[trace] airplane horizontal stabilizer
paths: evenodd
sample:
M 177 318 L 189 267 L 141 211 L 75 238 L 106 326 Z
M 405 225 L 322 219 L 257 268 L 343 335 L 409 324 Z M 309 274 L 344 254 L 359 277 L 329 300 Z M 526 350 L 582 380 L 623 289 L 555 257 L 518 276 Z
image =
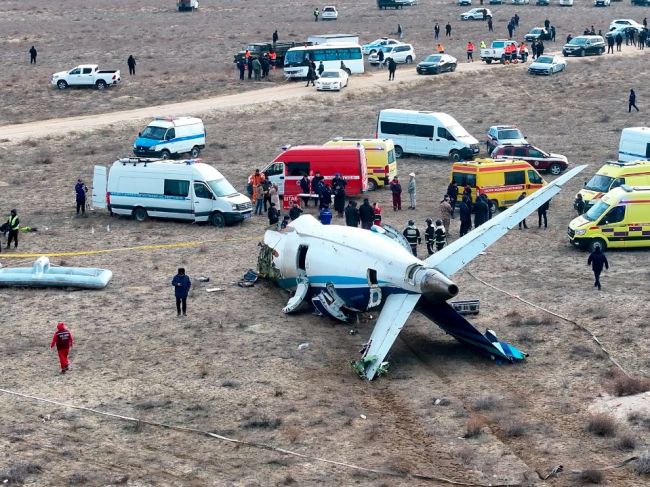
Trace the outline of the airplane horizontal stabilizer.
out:
M 572 169 L 508 209 L 434 254 L 425 260 L 426 265 L 438 270 L 449 277 L 461 269 L 487 248 L 494 243 L 516 225 L 559 192 L 564 184 L 588 166 L 582 165 Z
M 432 302 L 423 297 L 418 304 L 417 310 L 439 326 L 446 332 L 464 344 L 483 354 L 487 354 L 494 360 L 504 360 L 511 362 L 523 360 L 527 355 L 508 343 L 499 341 L 493 331 L 489 330 L 483 335 L 448 303 L 444 302 Z
M 414 294 L 400 293 L 402 294 L 390 294 L 387 298 L 374 328 L 362 359 L 363 366 L 365 369 L 365 377 L 368 381 L 373 379 L 382 363 L 397 337 L 422 295 Z M 373 361 L 363 361 L 363 359 L 373 357 Z

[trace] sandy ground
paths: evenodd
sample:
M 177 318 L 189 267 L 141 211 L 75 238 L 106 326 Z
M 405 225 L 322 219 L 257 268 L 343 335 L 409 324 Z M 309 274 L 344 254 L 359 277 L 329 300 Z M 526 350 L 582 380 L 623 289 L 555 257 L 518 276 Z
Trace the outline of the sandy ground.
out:
M 102 292 L 0 289 L 0 296 L 7 304 L 3 324 L 8 332 L 1 348 L 2 388 L 125 415 L 279 446 L 301 453 L 369 467 L 441 476 L 467 482 L 576 486 L 576 476 L 568 473 L 542 483 L 537 476 L 562 463 L 567 471 L 605 467 L 647 450 L 650 419 L 618 417 L 619 434 L 604 438 L 586 431 L 592 404 L 610 390 L 612 364 L 589 336 L 569 323 L 543 313 L 478 282 L 466 271 L 455 275 L 463 299 L 481 299 L 481 314 L 472 320 L 481 329 L 488 327 L 531 354 L 527 361 L 517 366 L 498 366 L 472 354 L 415 313 L 392 350 L 390 375 L 370 384 L 358 380 L 347 365 L 370 333 L 377 314 L 363 315 L 357 325 L 342 325 L 307 314 L 287 317 L 280 312 L 288 296 L 265 282 L 249 290 L 232 285 L 255 261 L 265 222 L 262 218 L 224 229 L 166 221 L 136 222 L 95 211 L 86 218 L 74 218 L 74 183 L 78 176 L 90 180 L 94 164 L 106 164 L 128 153 L 138 123 L 124 123 L 91 131 L 4 145 L 0 154 L 0 208 L 17 207 L 22 222 L 40 231 L 21 235 L 20 252 L 32 253 L 109 249 L 190 241 L 206 241 L 194 247 L 162 250 L 133 250 L 88 256 L 52 258 L 54 264 L 107 267 L 115 273 L 112 283 Z M 644 71 L 638 69 L 639 58 L 614 56 L 590 60 L 554 78 L 530 78 L 519 68 L 490 69 L 464 76 L 442 76 L 393 88 L 374 84 L 366 91 L 314 94 L 257 106 L 240 106 L 203 116 L 211 138 L 203 156 L 241 190 L 250 171 L 273 159 L 283 144 L 320 143 L 336 135 L 371 136 L 379 109 L 392 107 L 447 111 L 481 141 L 489 125 L 508 122 L 519 126 L 536 146 L 567 155 L 572 164 L 589 163 L 585 180 L 606 160 L 615 157 L 621 128 L 645 123 L 644 114 L 627 115 L 627 85 L 638 86 L 639 106 L 645 111 Z M 0 404 L 0 472 L 24 472 L 29 485 L 439 485 L 435 482 L 363 473 L 269 451 L 236 446 L 206 437 L 124 422 L 3 394 Z M 565 234 L 582 176 L 552 201 L 549 230 L 539 230 L 531 217 L 528 231 L 513 231 L 467 267 L 473 275 L 588 327 L 631 375 L 649 375 L 647 339 L 650 255 L 647 251 L 611 251 L 601 293 L 593 290 L 585 254 L 568 247 Z M 449 175 L 449 161 L 411 157 L 399 161 L 399 174 L 417 173 L 419 202 L 417 211 L 385 212 L 386 221 L 400 228 L 412 217 L 423 227 L 425 217 L 434 216 Z M 68 322 L 77 342 L 69 375 L 59 376 L 55 354 L 47 350 L 56 321 Z M 176 319 L 170 280 L 176 268 L 184 265 L 195 282 L 187 319 Z M 628 467 L 605 472 L 607 485 L 637 486 L 641 479 Z M 573 26 L 596 14 L 576 7 L 562 16 L 574 16 Z M 225 287 L 224 293 L 207 293 L 196 277 L 210 276 L 209 286 Z M 28 265 L 32 259 L 9 260 L 3 250 L 1 265 Z M 390 197 L 386 190 L 370 195 L 388 209 Z M 387 16 L 406 15 L 415 20 L 427 5 Z M 623 431 L 636 439 L 632 450 L 620 444 Z M 483 426 L 476 436 L 466 437 L 468 421 Z M 453 220 L 452 235 L 458 234 L 458 220 Z M 543 12 L 561 13 L 555 6 Z

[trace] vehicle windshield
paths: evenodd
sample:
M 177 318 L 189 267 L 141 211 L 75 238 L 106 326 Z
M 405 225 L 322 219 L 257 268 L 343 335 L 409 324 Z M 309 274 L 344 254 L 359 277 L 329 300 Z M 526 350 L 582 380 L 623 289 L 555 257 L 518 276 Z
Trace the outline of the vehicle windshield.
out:
M 208 181 L 207 183 L 217 197 L 221 197 L 230 196 L 238 194 L 237 190 L 224 178 L 223 179 Z
M 596 174 L 591 179 L 585 186 L 585 189 L 598 192 L 608 192 L 614 178 L 607 176 Z
M 572 39 L 571 40 L 568 44 L 571 45 L 579 45 L 581 46 L 586 44 L 587 40 L 588 39 L 584 38 L 577 37 Z
M 553 62 L 553 57 L 547 56 L 541 56 L 543 57 L 539 57 L 535 62 L 539 63 L 548 64 L 552 64 Z
M 530 31 L 531 34 L 538 34 L 543 32 L 543 29 L 539 28 L 535 28 Z
M 150 139 L 159 140 L 163 140 L 166 132 L 167 128 L 152 126 L 147 126 L 141 134 L 141 137 Z
M 335 11 L 334 7 L 324 7 L 323 12 L 331 12 Z
M 589 221 L 596 221 L 610 208 L 609 204 L 602 201 L 600 201 L 590 209 L 582 216 Z
M 339 78 L 340 76 L 339 72 L 337 71 L 324 71 L 321 76 L 321 78 Z
M 510 129 L 506 130 L 500 130 L 498 133 L 498 139 L 501 140 L 518 139 L 522 139 L 523 137 L 520 131 L 516 129 Z
M 469 135 L 465 130 L 464 128 L 459 125 L 452 125 L 447 127 L 447 130 L 456 138 L 460 138 L 469 137 Z
M 285 56 L 285 65 L 302 65 L 305 58 L 306 51 L 300 50 L 294 50 L 296 51 L 289 50 Z
M 433 63 L 440 62 L 442 58 L 440 55 L 428 55 L 424 60 L 424 62 L 429 62 Z

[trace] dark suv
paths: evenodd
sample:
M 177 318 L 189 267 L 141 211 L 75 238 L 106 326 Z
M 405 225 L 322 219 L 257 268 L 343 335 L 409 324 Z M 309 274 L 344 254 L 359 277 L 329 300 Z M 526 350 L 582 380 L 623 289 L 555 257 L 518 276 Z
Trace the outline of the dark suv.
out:
M 547 153 L 538 148 L 531 145 L 513 145 L 507 144 L 498 146 L 491 152 L 491 157 L 495 159 L 504 159 L 523 160 L 532 165 L 535 169 L 546 171 L 554 175 L 558 175 L 568 167 L 568 162 L 566 156 L 557 154 Z
M 568 43 L 563 46 L 562 53 L 565 57 L 573 55 L 577 56 L 594 55 L 602 55 L 605 51 L 606 45 L 602 36 L 594 35 L 583 35 L 572 38 Z

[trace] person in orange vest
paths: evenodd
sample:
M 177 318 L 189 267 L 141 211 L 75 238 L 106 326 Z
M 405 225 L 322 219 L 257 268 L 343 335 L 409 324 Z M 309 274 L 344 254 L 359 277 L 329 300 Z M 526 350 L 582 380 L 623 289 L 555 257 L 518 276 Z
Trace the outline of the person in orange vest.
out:
M 524 64 L 527 60 L 527 51 L 526 44 L 522 42 L 519 47 L 519 55 L 523 63 L 524 61 Z
M 272 50 L 269 52 L 269 56 L 272 69 L 274 69 L 276 64 L 277 55 L 275 51 L 273 50 Z
M 381 217 L 382 209 L 377 202 L 373 202 L 373 211 L 374 217 L 373 224 L 377 226 L 381 226 L 382 216 Z
M 511 59 L 512 53 L 512 49 L 513 45 L 511 44 L 507 44 L 504 49 L 505 64 L 509 64 Z
M 66 328 L 64 323 L 60 322 L 57 325 L 57 330 L 54 334 L 51 343 L 51 349 L 56 346 L 61 368 L 61 374 L 65 374 L 69 369 L 69 365 L 68 354 L 73 345 L 73 337 L 70 331 Z
M 468 62 L 473 62 L 473 59 L 474 45 L 470 40 L 467 44 L 466 48 L 467 54 L 467 58 Z
M 438 54 L 444 54 L 445 50 L 443 45 L 440 43 L 438 43 L 437 46 L 437 50 Z
M 247 49 L 245 52 L 245 57 L 247 60 L 250 56 L 251 58 L 251 54 L 249 50 Z

